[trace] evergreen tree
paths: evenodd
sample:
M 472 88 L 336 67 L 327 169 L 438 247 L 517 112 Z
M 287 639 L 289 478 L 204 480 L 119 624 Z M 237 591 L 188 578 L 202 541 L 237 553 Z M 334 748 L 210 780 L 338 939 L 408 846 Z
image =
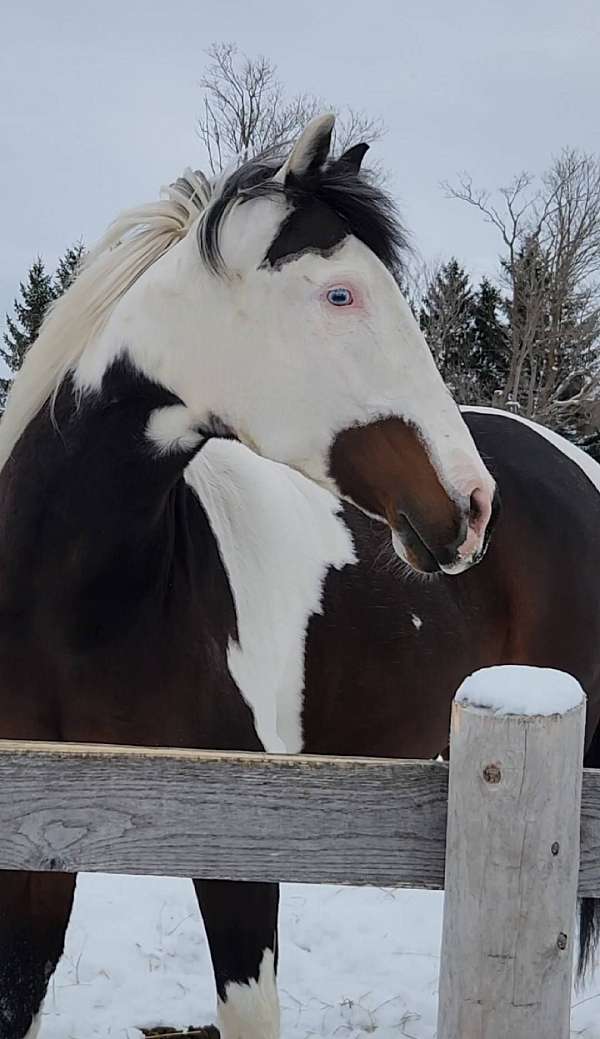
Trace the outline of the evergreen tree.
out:
M 0 354 L 13 376 L 19 370 L 27 350 L 36 338 L 48 307 L 55 297 L 51 276 L 46 270 L 43 260 L 38 256 L 29 270 L 26 282 L 20 284 L 20 299 L 14 301 L 14 319 L 7 315 L 7 331 L 3 334 L 4 347 L 0 347 Z M 12 379 L 0 379 L 0 405 L 3 410 L 5 401 Z
M 468 274 L 456 259 L 452 259 L 442 266 L 430 283 L 422 300 L 420 322 L 443 378 L 458 401 L 465 404 L 489 404 L 494 402 L 496 394 L 504 388 L 508 372 L 510 357 L 510 344 L 507 324 L 501 319 L 505 304 L 500 292 L 488 279 L 483 278 L 477 290 L 473 291 Z
M 476 383 L 476 372 L 473 368 L 475 343 L 474 334 L 475 300 L 468 275 L 454 257 L 441 267 L 429 285 L 422 301 L 420 323 L 442 376 L 453 394 L 462 403 L 471 403 L 478 398 Z
M 510 342 L 508 328 L 501 318 L 504 302 L 501 293 L 485 276 L 481 281 L 475 298 L 473 312 L 473 347 L 471 355 L 471 362 L 476 370 L 479 387 L 480 403 L 493 403 L 496 395 L 500 394 L 504 387 L 508 373 L 510 360 Z
M 54 277 L 48 272 L 42 259 L 38 256 L 29 270 L 26 282 L 20 284 L 20 299 L 14 300 L 14 317 L 6 315 L 6 330 L 3 335 L 4 346 L 0 346 L 0 355 L 11 373 L 11 377 L 0 379 L 0 414 L 4 409 L 6 398 L 14 377 L 22 365 L 27 350 L 37 337 L 43 320 L 50 304 L 64 293 L 75 277 L 84 253 L 83 243 L 79 243 L 68 249 L 59 261 Z
M 53 280 L 53 286 L 54 298 L 58 298 L 68 289 L 75 277 L 78 271 L 85 254 L 83 243 L 80 241 L 68 249 L 64 255 L 59 261 Z

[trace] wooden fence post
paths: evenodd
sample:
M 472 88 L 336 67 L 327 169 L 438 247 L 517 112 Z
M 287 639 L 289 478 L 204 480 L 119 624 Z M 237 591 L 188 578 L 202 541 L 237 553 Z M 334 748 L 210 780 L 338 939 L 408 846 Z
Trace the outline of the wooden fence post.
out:
M 568 1039 L 580 842 L 580 813 L 586 697 L 571 676 L 541 668 L 490 668 L 467 679 L 457 694 L 452 712 L 445 894 L 437 1039 Z M 532 704 L 540 713 L 531 716 L 523 705 Z M 508 689 L 502 708 L 502 682 Z

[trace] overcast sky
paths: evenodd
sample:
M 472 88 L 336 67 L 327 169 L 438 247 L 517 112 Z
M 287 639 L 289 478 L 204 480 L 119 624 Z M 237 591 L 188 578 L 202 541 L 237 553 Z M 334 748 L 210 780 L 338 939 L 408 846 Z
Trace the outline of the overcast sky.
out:
M 250 54 L 265 53 L 278 65 L 281 78 L 291 92 L 308 91 L 341 106 L 347 104 L 383 119 L 389 131 L 374 154 L 390 172 L 390 183 L 420 250 L 427 257 L 454 253 L 475 272 L 495 271 L 498 241 L 476 213 L 444 197 L 438 182 L 466 169 L 483 185 L 498 186 L 524 167 L 537 173 L 565 143 L 600 152 L 600 0 L 451 0 L 298 0 L 294 2 L 267 0 L 77 0 L 17 0 L 3 7 L 0 21 L 0 321 L 33 257 L 39 252 L 51 265 L 70 243 L 81 237 L 89 244 L 122 207 L 155 198 L 161 185 L 175 178 L 186 165 L 202 166 L 203 154 L 193 126 L 201 103 L 199 86 L 207 48 L 213 41 L 232 40 Z

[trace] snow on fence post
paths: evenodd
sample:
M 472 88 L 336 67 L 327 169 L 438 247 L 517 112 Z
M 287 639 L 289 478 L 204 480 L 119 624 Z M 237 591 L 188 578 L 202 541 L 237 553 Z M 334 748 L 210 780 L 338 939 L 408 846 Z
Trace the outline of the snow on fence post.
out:
M 586 698 L 575 679 L 559 671 L 512 666 L 484 669 L 466 680 L 457 694 L 452 711 L 445 893 L 437 1039 L 568 1039 L 580 839 L 580 814 Z

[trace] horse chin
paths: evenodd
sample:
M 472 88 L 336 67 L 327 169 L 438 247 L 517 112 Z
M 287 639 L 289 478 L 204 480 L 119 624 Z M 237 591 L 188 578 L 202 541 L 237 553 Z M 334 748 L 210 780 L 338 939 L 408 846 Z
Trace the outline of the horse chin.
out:
M 398 516 L 391 530 L 393 547 L 398 557 L 404 561 L 415 572 L 428 575 L 441 572 L 441 568 L 436 559 L 405 516 Z

